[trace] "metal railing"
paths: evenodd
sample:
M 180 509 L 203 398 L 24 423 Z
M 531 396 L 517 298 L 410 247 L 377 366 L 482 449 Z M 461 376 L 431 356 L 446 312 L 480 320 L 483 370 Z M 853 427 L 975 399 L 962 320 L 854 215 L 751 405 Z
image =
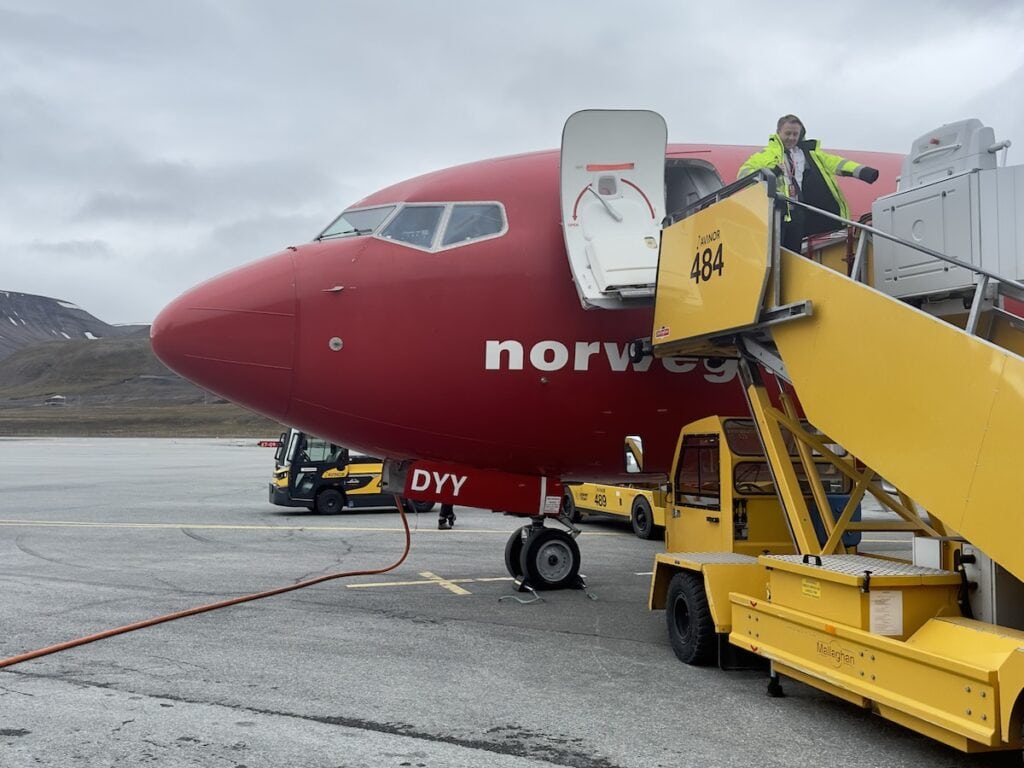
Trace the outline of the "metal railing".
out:
M 856 281 L 866 283 L 864 272 L 867 236 L 878 237 L 909 248 L 951 265 L 965 269 L 978 276 L 965 330 L 974 336 L 990 283 L 995 282 L 1002 291 L 1020 300 L 1024 300 L 1024 282 L 1004 276 L 974 264 L 882 231 L 869 225 L 847 219 L 777 192 L 777 177 L 771 170 L 761 169 L 731 183 L 668 215 L 663 219 L 662 228 L 666 228 L 756 183 L 765 181 L 767 194 L 779 204 L 786 203 L 823 216 L 845 227 L 853 227 L 860 232 L 850 273 L 850 277 Z

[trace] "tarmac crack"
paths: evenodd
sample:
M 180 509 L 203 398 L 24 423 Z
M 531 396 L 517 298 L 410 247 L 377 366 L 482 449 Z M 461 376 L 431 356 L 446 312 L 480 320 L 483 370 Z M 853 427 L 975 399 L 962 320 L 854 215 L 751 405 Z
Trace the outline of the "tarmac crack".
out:
M 0 696 L 5 695 L 18 695 L 25 696 L 29 698 L 34 698 L 36 695 L 22 691 L 18 691 L 4 686 L 0 686 Z
M 602 757 L 586 753 L 575 744 L 582 740 L 552 735 L 514 725 L 506 725 L 492 728 L 485 732 L 502 740 L 498 741 L 433 733 L 408 723 L 380 722 L 355 717 L 316 715 L 247 706 L 220 701 L 208 701 L 170 694 L 155 695 L 121 688 L 113 684 L 84 680 L 70 680 L 66 676 L 13 671 L 9 673 L 27 677 L 65 682 L 80 688 L 91 687 L 182 704 L 222 707 L 230 711 L 270 717 L 278 717 L 408 738 L 497 754 L 543 761 L 566 768 L 624 768 Z
M 184 535 L 201 543 L 230 548 L 237 548 L 235 545 L 196 533 L 188 528 L 182 528 L 180 530 Z
M 135 718 L 127 720 L 122 721 L 120 725 L 112 729 L 111 730 L 111 734 L 115 734 L 119 732 L 126 726 L 130 724 L 135 722 Z
M 32 557 L 40 559 L 44 561 L 67 567 L 88 569 L 94 566 L 80 564 L 66 561 L 58 558 L 44 555 L 34 550 L 23 543 L 23 537 L 19 536 L 15 540 L 14 544 L 20 551 Z

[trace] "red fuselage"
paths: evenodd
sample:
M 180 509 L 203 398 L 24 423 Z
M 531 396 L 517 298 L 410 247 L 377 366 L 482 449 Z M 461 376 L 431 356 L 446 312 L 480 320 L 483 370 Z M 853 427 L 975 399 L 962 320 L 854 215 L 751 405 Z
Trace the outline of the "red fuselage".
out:
M 422 176 L 374 193 L 351 208 L 410 202 L 501 202 L 509 225 L 502 236 L 433 253 L 374 236 L 358 236 L 298 245 L 205 282 L 180 296 L 161 312 L 151 328 L 154 351 L 170 368 L 212 392 L 280 421 L 377 457 L 426 459 L 532 475 L 613 480 L 624 476 L 623 437 L 642 436 L 647 472 L 667 472 L 679 426 L 714 413 L 747 412 L 733 361 L 627 361 L 627 342 L 651 335 L 652 309 L 583 310 L 572 281 L 560 221 L 558 151 L 549 151 L 472 163 Z M 854 217 L 870 210 L 871 199 L 894 190 L 900 156 L 841 151 L 841 155 L 880 169 L 881 180 L 872 186 L 850 179 L 840 180 Z M 710 161 L 727 183 L 755 147 L 669 145 L 669 156 Z

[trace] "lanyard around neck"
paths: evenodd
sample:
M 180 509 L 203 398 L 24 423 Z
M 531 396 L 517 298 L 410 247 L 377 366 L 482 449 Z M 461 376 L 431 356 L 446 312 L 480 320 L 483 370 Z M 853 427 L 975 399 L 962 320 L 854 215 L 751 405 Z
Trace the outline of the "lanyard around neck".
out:
M 789 191 L 790 197 L 799 197 L 800 193 L 800 183 L 797 181 L 796 166 L 791 150 L 787 149 L 785 151 L 787 177 L 789 182 Z

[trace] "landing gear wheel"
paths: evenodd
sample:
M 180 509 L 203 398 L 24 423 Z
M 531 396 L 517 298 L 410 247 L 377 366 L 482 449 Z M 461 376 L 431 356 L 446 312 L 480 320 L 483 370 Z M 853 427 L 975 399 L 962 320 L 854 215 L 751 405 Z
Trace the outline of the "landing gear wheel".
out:
M 707 665 L 715 659 L 716 643 L 715 631 L 705 592 L 703 580 L 699 574 L 681 571 L 672 577 L 667 591 L 666 616 L 669 638 L 674 652 L 681 661 L 690 665 Z
M 633 531 L 638 538 L 649 540 L 654 537 L 655 528 L 652 510 L 650 505 L 647 500 L 641 497 L 637 497 L 633 503 L 631 513 L 631 520 Z
M 526 582 L 538 590 L 549 590 L 573 587 L 579 583 L 579 574 L 580 555 L 578 546 L 573 538 L 567 533 L 560 530 L 541 527 L 532 534 L 523 545 L 520 560 L 521 570 Z
M 323 514 L 337 514 L 341 512 L 344 507 L 344 497 L 341 492 L 334 489 L 327 489 L 320 492 L 316 499 L 315 508 L 318 513 Z
M 581 514 L 575 505 L 571 492 L 567 491 L 563 497 L 562 502 L 562 510 L 566 518 L 567 518 L 573 523 L 581 522 Z
M 521 555 L 523 548 L 523 531 L 529 529 L 529 526 L 521 526 L 512 533 L 505 546 L 505 562 L 506 568 L 510 576 L 514 579 L 520 579 L 523 574 L 521 563 Z

